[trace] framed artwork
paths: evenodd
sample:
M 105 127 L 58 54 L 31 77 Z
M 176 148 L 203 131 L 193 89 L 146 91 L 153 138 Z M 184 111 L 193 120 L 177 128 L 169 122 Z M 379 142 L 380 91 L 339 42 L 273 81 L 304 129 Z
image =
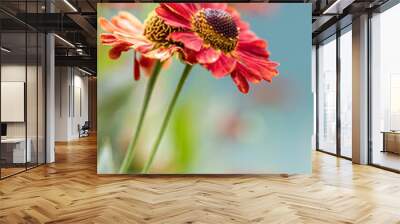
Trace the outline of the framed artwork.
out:
M 240 174 L 311 173 L 311 145 L 313 129 L 313 96 L 311 88 L 311 4 L 252 3 L 100 3 L 98 10 L 98 174 Z

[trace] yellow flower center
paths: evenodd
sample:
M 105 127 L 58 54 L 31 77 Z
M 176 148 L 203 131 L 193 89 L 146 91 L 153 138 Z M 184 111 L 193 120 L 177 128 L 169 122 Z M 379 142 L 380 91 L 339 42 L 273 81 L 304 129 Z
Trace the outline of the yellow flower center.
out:
M 167 38 L 171 33 L 176 32 L 182 31 L 182 29 L 180 28 L 173 27 L 167 24 L 153 12 L 154 13 L 150 13 L 149 17 L 146 19 L 145 23 L 145 27 L 143 35 L 149 40 L 155 43 L 155 48 L 162 46 L 166 46 L 175 43 L 172 41 L 167 39 Z
M 204 40 L 204 42 L 210 45 L 214 48 L 218 49 L 226 53 L 228 53 L 234 50 L 237 44 L 238 40 L 238 28 L 233 19 L 231 15 L 225 11 L 220 9 L 203 9 L 196 13 L 192 22 L 192 26 L 194 27 L 194 31 Z

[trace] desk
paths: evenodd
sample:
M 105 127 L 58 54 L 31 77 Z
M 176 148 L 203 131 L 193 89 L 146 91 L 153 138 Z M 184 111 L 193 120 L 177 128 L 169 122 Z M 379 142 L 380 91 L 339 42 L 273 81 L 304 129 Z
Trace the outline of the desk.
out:
M 390 152 L 398 154 L 400 154 L 400 132 L 398 131 L 385 131 L 387 132 L 382 132 L 383 134 L 383 151 L 381 152 Z
M 2 159 L 5 159 L 7 163 L 22 163 L 31 162 L 32 155 L 31 154 L 31 143 L 32 145 L 31 139 L 27 138 L 27 142 L 26 153 L 25 150 L 25 138 L 4 138 L 6 139 L 1 139 L 2 151 L 1 153 Z

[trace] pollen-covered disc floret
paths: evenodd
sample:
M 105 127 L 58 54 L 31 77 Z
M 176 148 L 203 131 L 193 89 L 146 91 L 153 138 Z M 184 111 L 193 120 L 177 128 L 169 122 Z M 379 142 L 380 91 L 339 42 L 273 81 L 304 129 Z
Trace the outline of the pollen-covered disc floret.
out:
M 167 38 L 171 33 L 181 31 L 181 28 L 178 28 L 167 25 L 165 22 L 154 13 L 151 13 L 145 22 L 145 26 L 143 35 L 148 39 L 156 44 L 156 45 L 161 46 L 166 46 L 174 43 L 174 42 L 167 39 Z
M 234 50 L 237 44 L 239 31 L 231 15 L 225 11 L 221 9 L 211 9 L 207 8 L 199 11 L 195 14 L 192 24 L 196 33 L 208 44 L 215 48 L 220 50 L 226 53 L 228 53 Z

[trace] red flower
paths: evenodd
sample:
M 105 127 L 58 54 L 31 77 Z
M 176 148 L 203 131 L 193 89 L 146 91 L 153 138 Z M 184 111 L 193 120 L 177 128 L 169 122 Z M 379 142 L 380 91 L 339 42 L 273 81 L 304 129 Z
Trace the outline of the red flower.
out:
M 241 20 L 239 13 L 235 10 L 222 3 L 204 3 L 200 4 L 188 3 L 162 3 L 156 9 L 157 15 L 168 25 L 182 30 L 173 32 L 169 35 L 170 41 L 181 42 L 184 46 L 183 52 L 188 62 L 193 63 L 199 63 L 212 72 L 213 76 L 219 78 L 230 74 L 232 79 L 242 93 L 248 93 L 249 89 L 248 82 L 259 83 L 263 80 L 270 82 L 278 73 L 277 69 L 278 63 L 274 62 L 269 59 L 269 53 L 266 49 L 267 45 L 266 41 L 259 38 L 249 29 L 249 25 Z
M 154 13 L 150 14 L 144 25 L 133 15 L 127 12 L 119 12 L 117 16 L 113 17 L 110 21 L 102 17 L 98 19 L 100 25 L 107 33 L 100 34 L 100 40 L 103 45 L 113 46 L 109 52 L 109 57 L 112 59 L 118 59 L 123 51 L 125 52 L 131 49 L 135 50 L 134 59 L 134 77 L 137 81 L 140 77 L 140 65 L 144 68 L 146 72 L 152 69 L 155 60 L 159 60 L 164 61 L 168 59 L 180 48 L 174 44 L 169 40 L 166 39 L 171 32 L 180 30 L 181 29 L 172 27 L 166 24 Z M 140 62 L 136 56 L 136 52 L 141 53 L 141 57 Z

